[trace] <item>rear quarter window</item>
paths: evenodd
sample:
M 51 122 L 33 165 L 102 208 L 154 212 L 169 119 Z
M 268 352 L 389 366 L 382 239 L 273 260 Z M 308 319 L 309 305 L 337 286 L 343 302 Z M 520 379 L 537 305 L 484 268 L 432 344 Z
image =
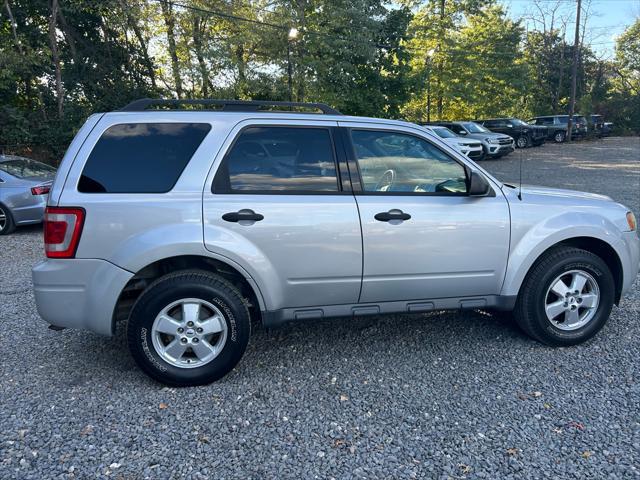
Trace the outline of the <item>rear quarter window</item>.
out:
M 90 154 L 82 172 L 78 186 L 78 191 L 84 193 L 164 193 L 170 191 L 197 149 L 211 128 L 211 124 L 201 123 L 129 123 L 111 126 L 103 133 Z

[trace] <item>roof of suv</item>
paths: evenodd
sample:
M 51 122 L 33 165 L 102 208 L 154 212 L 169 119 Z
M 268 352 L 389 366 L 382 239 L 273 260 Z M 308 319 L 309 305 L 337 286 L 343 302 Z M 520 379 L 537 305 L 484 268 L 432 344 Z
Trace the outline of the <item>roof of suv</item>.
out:
M 416 127 L 416 124 L 408 121 L 344 115 L 337 110 L 325 104 L 319 103 L 268 101 L 256 101 L 205 99 L 153 99 L 145 98 L 133 101 L 118 111 L 109 112 L 110 115 L 115 114 L 137 115 L 142 114 L 213 114 L 222 116 L 228 115 L 269 118 L 280 118 L 284 115 L 289 119 L 309 120 L 314 117 L 322 120 L 339 121 L 355 121 L 369 123 L 382 123 L 406 126 Z M 148 108 L 153 106 L 170 107 L 191 106 L 193 105 L 204 107 L 210 106 L 215 108 Z

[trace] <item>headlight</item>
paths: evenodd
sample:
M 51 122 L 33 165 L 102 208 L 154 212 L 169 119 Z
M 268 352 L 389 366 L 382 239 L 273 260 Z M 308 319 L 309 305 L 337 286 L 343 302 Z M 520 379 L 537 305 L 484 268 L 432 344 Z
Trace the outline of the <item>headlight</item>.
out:
M 630 211 L 626 213 L 626 216 L 627 220 L 630 231 L 635 231 L 637 227 L 637 223 L 635 215 Z
M 488 143 L 493 144 L 499 144 L 499 140 L 497 139 L 491 138 L 487 138 L 485 139 Z

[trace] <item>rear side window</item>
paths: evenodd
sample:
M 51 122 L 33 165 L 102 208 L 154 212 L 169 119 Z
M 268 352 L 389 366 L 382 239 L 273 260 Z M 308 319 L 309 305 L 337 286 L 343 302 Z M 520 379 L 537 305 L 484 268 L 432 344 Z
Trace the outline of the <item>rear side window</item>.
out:
M 99 139 L 88 158 L 79 181 L 78 190 L 84 193 L 165 193 L 172 189 L 187 164 L 211 128 L 210 124 L 198 123 L 131 123 L 115 125 L 107 129 Z
M 242 132 L 224 158 L 216 174 L 212 191 L 217 194 L 234 193 L 281 193 L 285 194 L 306 193 L 323 193 L 338 192 L 338 178 L 333 145 L 330 132 L 326 128 L 278 127 L 249 127 Z

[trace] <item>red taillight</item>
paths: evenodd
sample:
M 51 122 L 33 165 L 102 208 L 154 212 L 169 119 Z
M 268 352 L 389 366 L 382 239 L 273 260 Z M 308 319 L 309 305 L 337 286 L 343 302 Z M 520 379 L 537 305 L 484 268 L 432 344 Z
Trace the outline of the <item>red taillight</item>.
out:
M 32 186 L 31 191 L 32 195 L 41 195 L 48 194 L 50 191 L 50 185 L 41 185 L 33 187 Z
M 80 238 L 84 221 L 85 213 L 82 208 L 68 207 L 47 207 L 45 212 L 44 221 L 44 234 L 45 252 L 48 258 L 73 258 Z

